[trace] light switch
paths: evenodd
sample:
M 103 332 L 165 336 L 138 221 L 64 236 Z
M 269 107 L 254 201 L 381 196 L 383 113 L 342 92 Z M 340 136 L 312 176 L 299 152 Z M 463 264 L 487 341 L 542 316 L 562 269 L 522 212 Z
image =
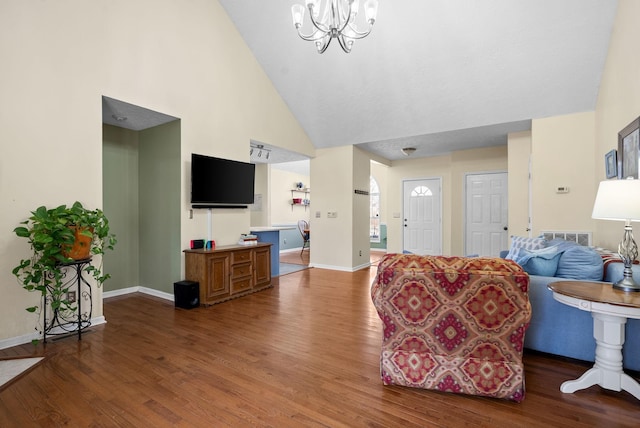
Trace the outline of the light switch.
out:
M 337 218 L 337 212 L 333 211 L 331 211 L 327 213 L 327 218 Z

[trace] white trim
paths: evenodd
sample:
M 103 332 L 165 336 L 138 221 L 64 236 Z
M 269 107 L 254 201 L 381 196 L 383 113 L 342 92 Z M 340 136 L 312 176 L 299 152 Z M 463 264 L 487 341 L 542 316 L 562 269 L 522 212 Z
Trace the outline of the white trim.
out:
M 463 192 L 462 196 L 463 216 L 463 254 L 469 254 L 467 246 L 469 236 L 467 218 L 469 208 L 467 203 L 468 201 L 468 178 L 471 176 L 497 174 L 506 174 L 507 193 L 506 196 L 507 218 L 507 230 L 504 231 L 507 249 L 509 245 L 508 216 L 509 199 L 508 178 L 509 178 L 508 171 L 504 170 L 493 170 L 495 171 L 477 172 L 468 172 L 464 173 Z
M 137 287 L 132 287 L 105 292 L 103 294 L 103 299 L 106 299 L 119 296 L 135 293 L 137 292 L 161 298 L 169 301 L 174 302 L 174 295 L 166 292 L 160 291 L 146 287 L 136 286 Z
M 139 292 L 145 294 L 161 298 L 169 301 L 174 302 L 174 296 L 173 294 L 145 287 L 140 287 Z
M 19 336 L 0 340 L 0 349 L 5 349 L 25 344 L 30 343 L 34 340 L 42 340 L 42 335 L 37 332 Z M 108 321 L 103 316 L 91 318 L 91 325 L 89 328 L 97 325 L 104 324 Z M 52 339 L 56 336 L 49 336 L 50 339 Z
M 103 292 L 103 299 L 125 295 L 133 293 L 138 292 L 140 287 L 135 286 L 137 287 L 130 287 L 111 291 L 107 291 Z
M 279 251 L 280 254 L 287 253 L 297 252 L 301 252 L 302 251 L 302 247 L 296 247 L 294 248 L 284 249 Z
M 331 270 L 347 272 L 353 273 L 353 272 L 370 267 L 372 263 L 368 262 L 361 265 L 350 268 L 348 268 L 340 266 L 324 265 L 318 264 L 309 264 L 310 269 L 311 268 L 315 268 Z
M 402 208 L 401 227 L 402 245 L 401 252 L 406 251 L 405 243 L 404 220 L 406 217 L 405 212 L 405 197 L 404 188 L 405 182 L 412 181 L 434 180 L 438 180 L 439 192 L 439 205 L 440 209 L 439 216 L 439 232 L 440 236 L 439 241 L 440 249 L 439 253 L 440 255 L 444 254 L 443 249 L 444 246 L 443 237 L 443 176 L 435 176 L 434 177 L 412 178 L 405 178 L 401 180 L 401 200 Z

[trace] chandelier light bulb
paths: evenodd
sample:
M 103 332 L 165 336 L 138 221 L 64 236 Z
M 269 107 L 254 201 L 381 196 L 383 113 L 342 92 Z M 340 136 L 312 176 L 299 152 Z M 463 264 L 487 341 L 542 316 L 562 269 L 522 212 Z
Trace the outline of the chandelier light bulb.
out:
M 304 8 L 301 4 L 296 4 L 292 6 L 292 14 L 293 24 L 295 28 L 299 28 L 302 24 L 304 17 L 304 13 L 305 9 Z

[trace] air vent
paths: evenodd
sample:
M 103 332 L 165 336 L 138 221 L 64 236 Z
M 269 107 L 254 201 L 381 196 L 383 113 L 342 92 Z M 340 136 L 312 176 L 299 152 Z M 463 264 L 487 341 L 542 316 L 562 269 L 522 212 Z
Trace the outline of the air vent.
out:
M 546 240 L 550 240 L 558 238 L 578 243 L 579 245 L 588 246 L 592 246 L 592 233 L 583 231 L 544 231 L 540 233 Z

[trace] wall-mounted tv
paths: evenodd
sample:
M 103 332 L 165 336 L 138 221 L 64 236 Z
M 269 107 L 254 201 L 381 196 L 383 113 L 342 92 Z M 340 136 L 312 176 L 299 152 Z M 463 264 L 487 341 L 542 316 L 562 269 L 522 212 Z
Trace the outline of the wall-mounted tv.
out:
M 191 203 L 193 208 L 223 207 L 228 208 L 242 208 L 254 202 L 255 165 L 253 164 L 196 154 L 192 154 L 191 165 Z

